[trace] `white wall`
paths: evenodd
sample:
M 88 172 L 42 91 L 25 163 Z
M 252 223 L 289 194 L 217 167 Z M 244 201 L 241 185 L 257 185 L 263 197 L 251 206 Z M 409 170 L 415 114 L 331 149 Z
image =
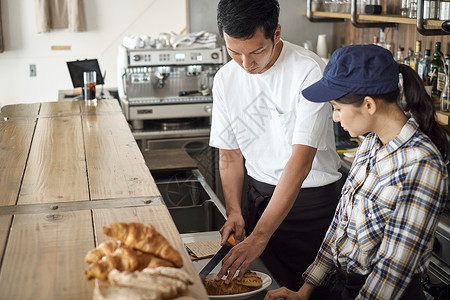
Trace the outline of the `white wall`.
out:
M 313 23 L 308 20 L 306 16 L 302 15 L 302 11 L 306 10 L 306 0 L 279 0 L 280 8 L 280 14 L 279 21 L 281 25 L 281 37 L 286 40 L 295 44 L 301 45 L 308 40 L 312 42 L 313 50 L 315 52 L 317 41 L 318 34 L 327 34 L 328 49 L 331 49 L 332 35 L 333 27 L 332 23 Z M 195 32 L 201 30 L 206 30 L 218 34 L 216 18 L 217 5 L 220 0 L 188 0 L 188 7 L 190 10 L 190 18 L 188 21 L 191 31 Z
M 107 71 L 104 88 L 117 88 L 117 82 L 117 49 L 125 35 L 133 35 L 140 36 L 145 34 L 156 38 L 160 33 L 172 31 L 178 33 L 182 32 L 186 26 L 186 5 L 185 0 L 84 0 L 87 22 L 87 32 L 70 32 L 66 29 L 53 30 L 48 33 L 37 33 L 36 29 L 35 6 L 34 0 L 1 0 L 2 21 L 5 52 L 0 53 L 0 106 L 9 104 L 38 102 L 43 101 L 56 101 L 59 89 L 72 89 L 72 84 L 66 62 L 78 59 L 98 59 L 102 72 Z M 51 51 L 51 45 L 71 45 L 71 51 Z M 37 77 L 29 77 L 29 64 L 36 64 Z

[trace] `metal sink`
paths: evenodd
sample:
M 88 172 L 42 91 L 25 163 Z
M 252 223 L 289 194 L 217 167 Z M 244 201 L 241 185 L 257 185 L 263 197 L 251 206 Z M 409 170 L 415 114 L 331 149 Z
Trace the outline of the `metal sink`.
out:
M 211 199 L 211 197 L 206 191 L 203 187 L 200 181 L 192 179 L 170 181 L 161 183 L 157 183 L 158 188 L 162 196 L 165 203 L 168 208 L 175 207 L 180 207 L 197 205 L 201 205 L 207 200 Z
M 178 207 L 169 208 L 169 212 L 180 234 L 213 231 L 218 231 L 222 227 L 226 220 L 224 216 L 214 202 L 210 200 L 207 200 L 201 205 Z
M 224 206 L 198 170 L 192 170 L 186 175 L 180 176 L 180 172 L 175 176 L 170 176 L 170 178 L 160 178 L 155 181 L 164 201 L 180 234 L 211 231 L 217 231 L 222 227 L 226 220 L 226 211 Z

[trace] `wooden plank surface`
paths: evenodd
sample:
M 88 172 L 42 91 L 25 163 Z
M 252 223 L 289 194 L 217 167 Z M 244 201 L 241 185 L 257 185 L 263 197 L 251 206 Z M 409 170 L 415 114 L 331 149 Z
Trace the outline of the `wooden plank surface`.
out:
M 76 101 L 60 101 L 58 102 L 46 102 L 42 103 L 40 112 L 40 116 L 53 115 L 75 114 L 81 113 L 80 112 L 80 103 Z
M 41 103 L 33 103 L 31 104 L 23 104 L 7 105 L 2 107 L 1 110 L 0 116 L 3 120 L 4 117 L 12 118 L 21 117 L 32 117 L 36 116 L 39 112 L 40 107 Z
M 93 284 L 84 278 L 84 255 L 95 246 L 95 236 L 98 243 L 106 239 L 101 230 L 101 226 L 119 221 L 139 221 L 153 224 L 183 256 L 185 269 L 195 280 L 188 293 L 195 299 L 207 299 L 206 292 L 191 261 L 185 250 L 179 234 L 166 207 L 161 204 L 152 204 L 149 199 L 160 199 L 160 194 L 140 151 L 116 100 L 104 101 L 100 100 L 94 110 L 87 110 L 83 102 L 56 102 L 9 107 L 3 112 L 11 117 L 6 121 L 0 121 L 0 190 L 11 196 L 0 198 L 0 209 L 4 210 L 0 217 L 0 254 L 2 258 L 0 269 L 0 299 L 92 299 Z M 151 205 L 127 207 L 108 205 L 114 201 L 136 201 Z M 12 207 L 24 208 L 13 216 L 9 211 Z M 90 206 L 90 200 L 96 200 L 101 205 Z M 77 205 L 64 207 L 64 203 Z M 50 210 L 54 203 L 57 210 Z
M 133 197 L 155 196 L 160 194 L 155 183 L 124 117 L 122 114 L 110 114 L 108 115 L 83 115 L 83 129 L 86 152 L 87 166 L 91 196 L 91 200 Z
M 12 216 L 10 215 L 4 215 L 0 216 L 0 266 L 2 260 L 3 254 L 6 247 L 6 244 L 11 225 Z
M 85 101 L 79 101 L 80 105 L 80 108 L 82 112 L 97 112 L 101 113 L 106 112 L 117 112 L 122 113 L 122 110 L 118 101 L 119 100 L 113 99 L 108 100 L 106 99 L 99 99 L 98 101 L 97 99 L 97 104 L 95 107 L 95 109 L 86 105 Z
M 34 204 L 89 200 L 89 194 L 87 181 L 82 129 L 80 116 L 70 116 L 66 117 L 44 118 L 38 119 L 36 128 L 18 201 L 18 204 Z
M 91 299 L 93 287 L 87 283 L 84 274 L 85 265 L 83 263 L 85 254 L 94 247 L 94 240 L 92 228 L 91 214 L 89 210 L 54 214 L 15 215 L 0 274 L 0 294 L 2 299 Z
M 15 205 L 16 203 L 23 175 L 34 130 L 36 119 L 25 119 L 23 120 L 14 120 L 0 121 L 0 189 L 1 193 L 0 202 L 0 206 L 11 205 Z
M 97 245 L 102 242 L 110 238 L 104 235 L 102 231 L 102 227 L 116 222 L 141 222 L 147 224 L 152 224 L 180 253 L 182 255 L 184 264 L 183 269 L 191 275 L 195 283 L 189 289 L 190 294 L 196 299 L 208 299 L 206 292 L 195 268 L 191 261 L 191 260 L 184 247 L 184 245 L 165 205 L 155 205 L 155 206 L 112 209 L 99 209 L 93 210 L 93 219 Z

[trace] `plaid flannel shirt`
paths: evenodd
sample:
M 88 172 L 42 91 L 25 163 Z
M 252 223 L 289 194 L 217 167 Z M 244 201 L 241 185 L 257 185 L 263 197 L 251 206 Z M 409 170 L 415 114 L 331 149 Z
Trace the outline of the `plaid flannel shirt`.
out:
M 447 168 L 438 150 L 428 137 L 421 132 L 416 121 L 411 117 L 396 137 L 386 145 L 382 145 L 378 137 L 372 133 L 365 138 L 357 152 L 346 182 L 342 190 L 342 195 L 332 222 L 314 262 L 303 275 L 304 280 L 317 286 L 323 282 L 336 265 L 350 273 L 369 275 L 357 298 L 358 299 L 399 299 L 415 274 L 426 272 L 431 256 L 434 234 L 441 214 L 447 200 L 448 184 Z

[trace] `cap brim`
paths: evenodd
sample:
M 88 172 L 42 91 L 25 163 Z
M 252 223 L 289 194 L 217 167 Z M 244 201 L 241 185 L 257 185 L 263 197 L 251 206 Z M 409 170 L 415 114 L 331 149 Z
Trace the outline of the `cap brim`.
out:
M 335 87 L 330 87 L 326 85 L 320 80 L 302 91 L 302 95 L 308 100 L 312 102 L 320 103 L 327 102 L 337 99 L 347 94 L 349 92 L 338 89 Z

